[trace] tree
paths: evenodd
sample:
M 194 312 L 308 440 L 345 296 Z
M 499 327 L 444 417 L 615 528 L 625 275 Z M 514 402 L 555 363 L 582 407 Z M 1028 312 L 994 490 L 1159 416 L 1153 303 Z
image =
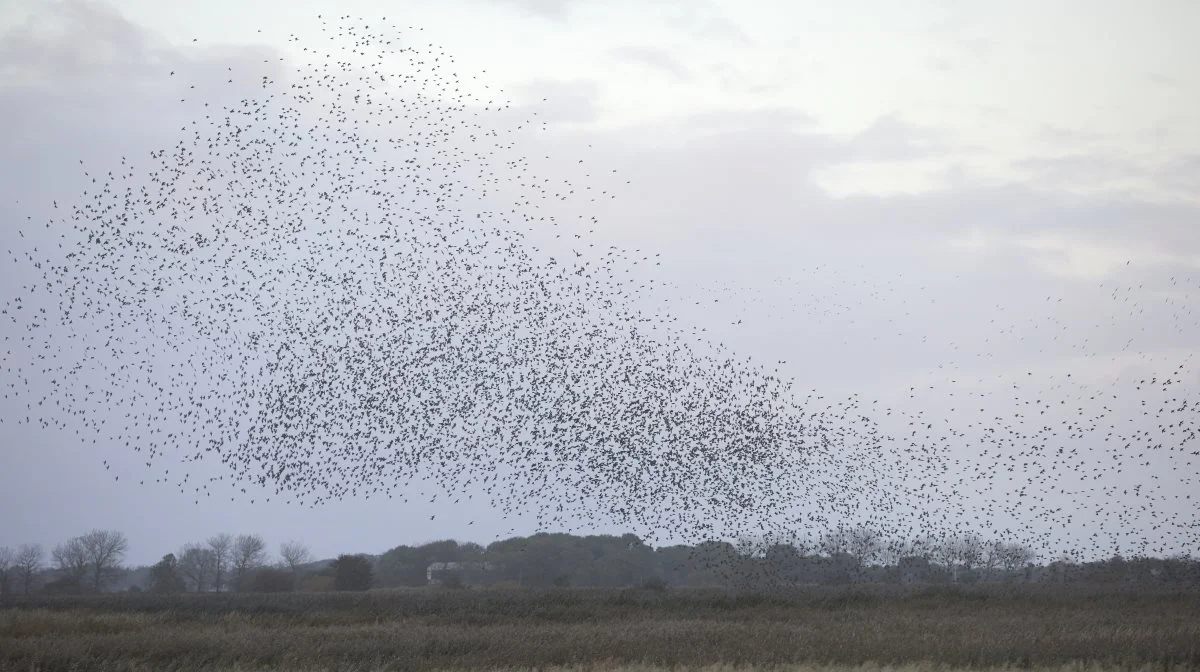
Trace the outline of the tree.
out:
M 958 571 L 962 556 L 962 547 L 957 538 L 953 537 L 947 537 L 940 542 L 933 550 L 933 554 L 936 562 L 942 566 L 950 573 L 953 582 L 957 583 L 958 579 Z
M 995 569 L 1001 565 L 1005 546 L 998 539 L 985 545 L 983 549 L 983 553 L 981 565 L 984 570 L 984 574 L 985 578 L 990 580 L 994 573 Z
M 10 588 L 10 574 L 15 556 L 15 553 L 12 548 L 5 546 L 0 546 L 0 596 L 9 594 Z
M 763 562 L 764 568 L 771 583 L 788 585 L 796 583 L 799 579 L 801 554 L 799 550 L 791 543 L 778 542 L 771 545 L 765 552 Z
M 956 540 L 959 546 L 959 556 L 965 571 L 970 572 L 977 568 L 983 562 L 986 553 L 984 540 L 976 534 L 972 533 L 967 533 Z
M 14 562 L 17 578 L 20 582 L 23 594 L 30 594 L 35 577 L 41 566 L 44 555 L 44 550 L 40 544 L 24 544 L 18 550 Z
M 337 591 L 364 591 L 369 589 L 373 582 L 373 569 L 371 559 L 365 555 L 350 555 L 342 554 L 330 566 L 334 574 L 334 586 Z
M 216 569 L 216 554 L 213 549 L 195 544 L 189 544 L 184 546 L 178 557 L 178 571 L 192 589 L 197 592 L 204 592 L 209 586 L 214 577 Z
M 943 565 L 950 573 L 953 582 L 958 583 L 960 568 L 969 573 L 984 562 L 988 552 L 982 539 L 973 532 L 968 534 L 948 536 L 934 547 L 934 556 L 939 564 Z
M 825 534 L 821 542 L 821 549 L 835 560 L 840 556 L 849 557 L 854 563 L 853 571 L 856 578 L 861 576 L 868 565 L 882 550 L 882 537 L 878 532 L 864 525 L 859 525 L 852 528 L 844 528 L 840 527 Z
M 117 577 L 121 570 L 121 564 L 128 549 L 128 541 L 121 532 L 97 529 L 78 538 L 82 547 L 87 568 L 87 576 L 88 588 L 93 592 L 101 592 L 109 581 Z
M 882 535 L 877 531 L 863 525 L 859 525 L 849 530 L 848 551 L 855 559 L 862 568 L 872 563 L 882 551 L 883 543 Z
M 252 534 L 248 535 L 239 535 L 233 542 L 230 564 L 232 571 L 234 590 L 241 591 L 248 588 L 248 579 L 252 571 L 262 566 L 266 559 L 266 543 L 260 535 Z
M 384 552 L 377 561 L 376 571 L 379 584 L 384 587 L 411 586 L 419 586 L 427 584 L 427 569 L 429 564 L 420 549 L 405 545 L 401 545 Z
M 150 570 L 150 591 L 157 593 L 177 593 L 186 591 L 186 584 L 178 569 L 178 563 L 174 554 L 167 554 L 156 564 Z
M 60 585 L 65 586 L 72 582 L 82 588 L 84 578 L 87 573 L 87 560 L 81 540 L 77 537 L 55 546 L 51 554 L 52 559 L 57 565 L 59 570 L 65 574 L 67 578 L 73 580 Z
M 207 543 L 213 554 L 213 570 L 214 590 L 220 592 L 227 582 L 227 574 L 233 551 L 233 538 L 228 534 L 222 533 L 208 539 Z
M 300 566 L 311 563 L 313 559 L 308 547 L 296 541 L 289 541 L 281 544 L 279 553 L 282 562 L 292 573 L 295 578 L 299 577 Z
M 1030 548 L 1018 543 L 1004 544 L 1004 546 L 1001 552 L 1001 563 L 1004 567 L 1006 571 L 1010 573 L 1029 564 L 1036 558 L 1036 554 Z
M 978 577 L 972 573 L 983 563 L 987 552 L 983 539 L 978 534 L 968 533 L 955 540 L 959 546 L 959 559 L 962 564 L 962 570 L 967 571 L 967 581 L 974 581 Z

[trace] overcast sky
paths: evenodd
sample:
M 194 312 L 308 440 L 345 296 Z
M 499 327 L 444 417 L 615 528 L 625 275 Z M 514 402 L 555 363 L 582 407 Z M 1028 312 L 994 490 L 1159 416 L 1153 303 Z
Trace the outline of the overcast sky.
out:
M 183 121 L 176 86 L 162 71 L 178 69 L 198 78 L 263 64 L 286 71 L 306 42 L 288 36 L 316 36 L 322 10 L 420 27 L 422 40 L 445 47 L 478 96 L 496 94 L 548 122 L 547 131 L 529 141 L 529 155 L 549 156 L 542 169 L 569 171 L 585 155 L 595 184 L 618 195 L 588 207 L 600 222 L 597 240 L 663 254 L 661 279 L 677 287 L 669 297 L 682 320 L 705 328 L 735 351 L 763 362 L 781 361 L 800 389 L 834 397 L 852 394 L 941 419 L 968 435 L 982 426 L 951 397 L 980 394 L 985 418 L 1010 418 L 1024 398 L 999 397 L 1020 381 L 1023 394 L 1075 402 L 1103 389 L 1113 398 L 1110 422 L 1154 429 L 1163 419 L 1144 411 L 1165 401 L 1136 385 L 1142 377 L 1173 374 L 1179 381 L 1166 397 L 1194 398 L 1200 384 L 1200 101 L 1200 4 L 1183 0 L 1140 2 L 798 2 L 690 0 L 429 0 L 414 2 L 275 0 L 56 2 L 17 1 L 0 4 L 0 190 L 5 300 L 39 275 L 13 259 L 29 243 L 17 229 L 53 216 L 53 202 L 72 203 L 85 185 L 80 159 L 97 175 L 151 149 L 174 146 Z M 167 485 L 132 487 L 137 457 L 91 452 L 68 434 L 15 423 L 21 407 L 5 400 L 0 461 L 0 545 L 34 541 L 49 545 L 96 527 L 122 529 L 132 541 L 130 560 L 141 564 L 215 532 L 262 532 L 271 544 L 298 538 L 323 557 L 449 537 L 486 542 L 509 531 L 532 533 L 531 520 L 502 521 L 490 507 L 348 501 L 310 509 L 213 499 L 196 504 Z M 1118 530 L 1077 524 L 1072 536 L 1111 535 L 1111 545 L 1151 537 L 1153 547 L 1196 552 L 1197 501 L 1193 499 L 1200 462 L 1181 449 L 1099 485 L 1131 489 L 1140 478 L 1154 496 L 1121 498 L 1103 490 L 1051 501 L 1078 503 L 1098 520 L 1125 508 L 1149 517 Z M 963 439 L 954 469 L 969 473 L 981 446 Z M 132 475 L 118 484 L 100 463 L 107 458 Z M 989 523 L 1024 525 L 1018 505 Z M 1075 472 L 1045 491 L 1081 488 Z M 1002 500 L 1011 484 L 995 482 L 988 496 Z M 1 333 L 11 340 L 24 328 L 5 321 Z

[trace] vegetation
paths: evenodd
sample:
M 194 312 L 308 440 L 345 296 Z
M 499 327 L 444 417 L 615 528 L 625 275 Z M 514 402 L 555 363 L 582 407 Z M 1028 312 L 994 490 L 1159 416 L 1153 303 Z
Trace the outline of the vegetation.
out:
M 336 560 L 316 560 L 306 546 L 292 540 L 279 545 L 278 559 L 271 560 L 262 536 L 218 534 L 201 543 L 186 544 L 176 553 L 168 553 L 156 566 L 130 569 L 121 566 L 127 544 L 119 532 L 96 531 L 56 546 L 46 567 L 40 546 L 0 547 L 0 594 L 72 594 L 136 589 L 154 592 L 314 592 L 441 585 L 446 587 L 605 588 L 656 586 L 663 588 L 728 588 L 745 591 L 766 591 L 816 585 L 958 585 L 1063 584 L 1164 587 L 1190 591 L 1200 590 L 1200 562 L 1188 557 L 1117 557 L 1081 562 L 1066 554 L 1048 562 L 1021 544 L 967 534 L 912 541 L 886 539 L 868 529 L 855 528 L 822 534 L 815 539 L 707 541 L 698 544 L 651 547 L 634 534 L 585 536 L 551 533 L 505 539 L 487 545 L 446 539 L 417 546 L 399 545 L 379 555 L 342 555 Z
M 750 665 L 764 669 L 780 665 L 835 666 L 906 665 L 915 671 L 950 668 L 1143 669 L 1195 669 L 1200 667 L 1200 595 L 1159 590 L 1065 586 L 989 586 L 963 587 L 820 587 L 771 593 L 739 593 L 723 590 L 639 589 L 446 590 L 433 588 L 362 592 L 262 594 L 129 594 L 10 597 L 0 609 L 0 669 L 54 671 L 74 669 L 301 670 L 334 669 L 393 670 L 529 668 L 554 665 L 611 670 L 629 665 L 670 666 Z
M 652 548 L 635 535 L 536 534 L 482 545 L 449 540 L 393 548 L 378 556 L 345 554 L 320 562 L 300 542 L 286 541 L 273 562 L 260 535 L 218 535 L 165 555 L 155 566 L 130 570 L 120 567 L 128 542 L 117 532 L 95 531 L 54 547 L 48 567 L 40 547 L 0 548 L 0 670 L 316 670 L 495 669 L 564 666 L 579 670 L 660 669 L 722 665 L 769 669 L 798 664 L 809 670 L 870 669 L 870 665 L 903 666 L 910 670 L 1031 668 L 1073 670 L 1200 669 L 1200 564 L 1188 558 L 1122 558 L 1077 562 L 1064 558 L 1040 564 L 1029 548 L 1010 542 L 985 542 L 973 535 L 904 545 L 858 530 L 823 535 L 817 543 L 745 540 Z
M 162 560 L 151 568 L 150 575 L 150 591 L 158 593 L 175 593 L 184 592 L 186 585 L 178 566 L 178 562 L 173 554 L 167 554 Z
M 331 565 L 334 578 L 334 588 L 339 591 L 365 591 L 371 588 L 373 581 L 372 559 L 368 556 L 362 555 L 340 555 Z

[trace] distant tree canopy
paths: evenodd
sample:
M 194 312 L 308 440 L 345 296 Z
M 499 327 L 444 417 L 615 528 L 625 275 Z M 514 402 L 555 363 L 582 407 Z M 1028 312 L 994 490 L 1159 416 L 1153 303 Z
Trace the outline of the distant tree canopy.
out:
M 179 564 L 174 554 L 168 554 L 150 569 L 150 591 L 157 593 L 179 593 L 187 590 L 186 582 L 179 570 Z
M 16 554 L 13 549 L 5 546 L 0 546 L 0 596 L 9 594 L 12 582 L 11 577 L 15 564 L 15 560 Z
M 973 534 L 937 542 L 921 542 L 904 549 L 857 528 L 838 532 L 810 545 L 777 541 L 744 542 L 706 541 L 694 546 L 678 545 L 652 549 L 633 534 L 576 536 L 568 534 L 544 533 L 498 541 L 485 547 L 446 540 L 419 546 L 398 546 L 378 556 L 375 587 L 423 586 L 428 584 L 431 563 L 462 563 L 455 572 L 439 572 L 440 583 L 485 586 L 505 584 L 528 587 L 599 587 L 662 586 L 758 589 L 819 584 L 883 583 L 928 584 L 1031 581 L 1150 582 L 1176 581 L 1200 587 L 1200 563 L 1181 559 L 1114 560 L 1080 564 L 1056 563 L 1033 565 L 1036 556 L 1029 548 L 1013 543 L 987 543 Z
M 109 530 L 93 530 L 92 532 L 73 538 L 55 547 L 51 554 L 61 574 L 73 578 L 72 586 L 78 586 L 90 592 L 101 592 L 123 572 L 122 563 L 128 548 L 128 541 L 122 533 Z
M 280 561 L 266 567 L 265 543 L 259 535 L 218 535 L 201 544 L 187 544 L 176 554 L 168 554 L 152 567 L 124 568 L 120 563 L 128 543 L 119 532 L 95 531 L 56 545 L 50 554 L 53 565 L 43 568 L 44 551 L 39 545 L 0 548 L 0 592 L 29 592 L 34 583 L 45 593 L 79 593 L 140 587 L 159 593 L 232 589 L 257 592 L 314 591 L 350 591 L 436 584 L 448 587 L 474 586 L 640 588 L 697 587 L 767 590 L 791 586 L 863 583 L 928 584 L 1038 582 L 1177 586 L 1182 589 L 1200 589 L 1200 562 L 1189 557 L 1114 557 L 1090 562 L 1074 562 L 1069 554 L 1042 564 L 1031 547 L 967 533 L 936 539 L 927 536 L 901 544 L 862 528 L 849 528 L 810 537 L 815 540 L 745 539 L 651 548 L 635 534 L 578 536 L 559 532 L 498 540 L 486 546 L 447 539 L 418 546 L 396 546 L 377 557 L 345 554 L 330 562 L 313 562 L 308 548 L 294 541 L 281 545 Z
M 344 555 L 339 556 L 330 566 L 334 577 L 334 586 L 337 591 L 365 591 L 371 588 L 374 580 L 372 561 L 370 557 L 365 555 Z

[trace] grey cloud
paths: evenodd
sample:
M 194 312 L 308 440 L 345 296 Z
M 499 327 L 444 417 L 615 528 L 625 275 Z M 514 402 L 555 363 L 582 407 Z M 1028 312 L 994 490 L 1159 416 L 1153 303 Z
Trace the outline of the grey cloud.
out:
M 1172 88 L 1176 88 L 1182 85 L 1182 82 L 1176 78 L 1161 74 L 1162 73 L 1149 73 L 1144 76 L 1147 81 L 1156 85 Z
M 691 74 L 688 68 L 681 63 L 665 50 L 655 47 L 630 45 L 613 49 L 610 53 L 616 58 L 652 68 L 666 73 L 676 78 L 683 80 L 690 79 Z
M 760 71 L 746 70 L 721 61 L 710 66 L 708 70 L 717 80 L 725 91 L 735 94 L 749 94 L 757 96 L 764 96 L 785 91 L 796 74 L 786 73 L 782 75 L 775 73 L 771 77 Z
M 1156 176 L 1160 184 L 1170 190 L 1193 199 L 1200 199 L 1200 154 L 1188 154 L 1173 158 L 1156 172 Z
M 516 6 L 532 13 L 559 20 L 566 20 L 569 6 L 575 4 L 581 0 L 502 0 L 502 1 Z
M 940 191 L 913 195 L 832 197 L 813 184 L 812 170 L 849 161 L 937 157 L 946 144 L 936 129 L 916 127 L 895 116 L 882 118 L 867 131 L 847 138 L 820 133 L 805 112 L 784 108 L 749 112 L 703 113 L 681 122 L 632 129 L 543 134 L 522 152 L 560 156 L 562 173 L 573 167 L 578 141 L 595 144 L 585 169 L 600 165 L 594 188 L 620 189 L 618 199 L 595 205 L 603 241 L 662 252 L 673 283 L 693 291 L 735 279 L 759 294 L 739 293 L 732 303 L 680 313 L 681 320 L 710 325 L 721 311 L 753 311 L 759 320 L 753 332 L 721 332 L 738 352 L 803 362 L 793 370 L 802 388 L 848 389 L 868 396 L 888 382 L 909 380 L 945 365 L 970 374 L 1045 364 L 1072 353 L 1069 340 L 999 338 L 988 320 L 1019 325 L 1046 319 L 1045 295 L 1065 297 L 1068 336 L 1089 338 L 1089 354 L 1119 351 L 1129 335 L 1109 314 L 1120 309 L 1094 281 L 1047 273 L 1051 265 L 1070 263 L 1069 247 L 1030 248 L 1019 243 L 1035 234 L 1085 246 L 1145 246 L 1158 255 L 1152 267 L 1135 265 L 1115 282 L 1169 287 L 1171 274 L 1186 269 L 1185 256 L 1200 254 L 1200 205 L 1156 204 L 1119 196 L 1075 197 L 1045 189 L 1040 177 L 1001 186 L 979 186 L 963 180 Z M 3 49 L 6 72 L 43 72 L 46 80 L 0 87 L 0 125 L 13 132 L 0 137 L 0 203 L 23 200 L 21 213 L 54 214 L 34 207 L 77 188 L 77 175 L 67 173 L 81 154 L 112 165 L 121 153 L 174 144 L 192 108 L 163 105 L 179 97 L 158 68 L 165 62 L 191 68 L 189 78 L 217 79 L 226 68 L 261 64 L 261 52 L 196 56 L 158 50 L 151 35 L 126 35 L 132 47 L 113 46 L 119 56 L 94 66 L 143 75 L 115 77 L 104 87 L 79 88 L 78 68 L 91 67 L 71 50 L 100 54 L 128 25 L 105 28 L 95 40 L 77 31 L 52 39 L 5 38 Z M 289 536 L 311 541 L 319 554 L 330 555 L 379 538 L 398 544 L 393 522 L 398 516 L 414 523 L 406 535 L 464 536 L 486 525 L 501 531 L 499 514 L 468 529 L 463 520 L 421 526 L 422 517 L 398 506 L 379 517 L 378 502 L 346 502 L 298 515 L 279 503 L 247 510 L 224 501 L 195 507 L 165 489 L 120 489 L 95 477 L 99 455 L 69 451 L 72 439 L 25 428 L 12 434 L 17 469 L 0 470 L 0 492 L 28 493 L 30 478 L 54 476 L 61 488 L 89 493 L 94 504 L 81 513 L 77 501 L 40 487 L 21 504 L 48 514 L 14 521 L 13 535 L 51 544 L 90 526 L 125 528 L 147 562 L 186 541 L 222 530 L 267 532 L 272 543 Z M 545 120 L 586 123 L 599 117 L 595 82 L 538 81 L 520 90 Z M 1147 302 L 1147 314 L 1131 322 L 1146 349 L 1196 346 L 1181 340 L 1186 334 Z M 1187 155 L 1166 166 L 1158 176 L 1186 188 L 1200 175 L 1200 159 Z M 1088 161 L 1026 164 L 1031 172 L 1094 169 Z M 957 252 L 945 244 L 972 232 L 982 234 L 979 249 Z M 149 509 L 171 511 L 171 533 L 145 513 Z M 529 3 L 552 12 L 566 2 Z M 984 363 L 970 357 L 985 349 L 990 356 Z M 21 283 L 6 274 L 8 287 Z
M 811 132 L 816 127 L 817 119 L 802 110 L 786 107 L 768 107 L 754 110 L 720 111 L 708 111 L 698 112 L 688 116 L 684 123 L 692 130 L 721 131 L 762 128 L 766 127 L 784 131 L 795 131 L 806 129 Z
M 711 0 L 639 0 L 626 5 L 641 10 L 648 8 L 668 10 L 667 23 L 673 28 L 702 39 L 714 39 L 743 44 L 750 44 L 750 39 L 737 23 L 730 19 Z M 560 22 L 566 22 L 577 7 L 589 4 L 599 8 L 611 9 L 614 3 L 609 0 L 474 0 L 478 2 L 489 2 L 510 7 L 540 17 Z
M 35 14 L 26 24 L 0 35 L 0 123 L 10 132 L 0 135 L 0 146 L 14 160 L 5 166 L 21 166 L 10 177 L 21 183 L 31 183 L 32 193 L 54 188 L 55 165 L 77 159 L 133 155 L 178 129 L 183 120 L 190 119 L 197 101 L 207 101 L 214 106 L 239 100 L 261 83 L 243 78 L 242 73 L 282 75 L 277 52 L 260 46 L 197 51 L 176 50 L 102 3 L 87 2 L 56 3 Z M 71 151 L 69 156 L 45 151 L 49 147 Z
M 850 161 L 906 159 L 940 155 L 940 138 L 936 130 L 911 126 L 895 117 L 885 117 L 856 137 L 836 137 L 792 124 L 792 115 L 730 112 L 696 116 L 684 124 L 694 132 L 686 139 L 626 158 L 612 156 L 612 161 L 633 166 L 638 181 L 653 184 L 654 201 L 640 204 L 635 215 L 646 220 L 639 230 L 651 232 L 661 223 L 660 234 L 688 230 L 684 222 L 704 222 L 706 233 L 723 238 L 705 255 L 752 254 L 741 246 L 750 239 L 757 264 L 779 253 L 778 265 L 787 266 L 789 255 L 806 247 L 880 245 L 891 251 L 929 249 L 977 229 L 988 233 L 993 240 L 1010 242 L 1037 234 L 1061 235 L 1064 239 L 1118 247 L 1136 243 L 1156 250 L 1166 260 L 1200 254 L 1200 206 L 1156 203 L 1125 196 L 1079 196 L 1045 189 L 1042 180 L 983 187 L 963 178 L 939 191 L 911 195 L 830 197 L 810 180 L 812 170 Z M 1013 246 L 1012 252 L 1028 258 L 1040 257 L 1042 253 Z M 630 145 L 617 139 L 597 138 L 595 144 Z M 665 247 L 687 249 L 686 241 L 672 239 Z M 1191 162 L 1179 161 L 1177 172 L 1186 175 Z M 789 244 L 771 236 L 798 236 Z M 638 131 L 647 138 L 655 137 L 654 128 Z M 705 263 L 715 263 L 715 256 L 705 256 Z
M 1100 141 L 1104 140 L 1105 136 L 1101 134 L 1064 128 L 1048 124 L 1042 124 L 1033 136 L 1034 140 L 1056 146 L 1078 150 L 1078 149 L 1091 146 Z
M 37 13 L 24 24 L 13 28 L 0 37 L 0 71 L 6 78 L 37 79 L 49 77 L 56 80 L 86 78 L 101 75 L 107 78 L 121 78 L 145 74 L 160 61 L 169 61 L 173 59 L 153 38 L 110 7 L 99 3 L 65 2 L 54 11 Z
M 919 158 L 945 153 L 946 148 L 943 135 L 932 128 L 918 126 L 904 121 L 895 114 L 890 114 L 879 118 L 869 127 L 850 140 L 847 147 L 864 158 L 879 160 L 899 160 Z
M 539 119 L 546 122 L 586 123 L 596 120 L 598 113 L 597 99 L 599 94 L 597 82 L 589 80 L 560 81 L 547 79 L 530 82 L 517 88 L 516 93 L 525 101 L 521 108 L 537 112 Z
M 487 2 L 505 6 L 534 15 L 564 23 L 569 17 L 570 12 L 573 6 L 587 2 L 592 0 L 475 0 L 481 2 Z
M 976 63 L 982 63 L 988 58 L 994 46 L 994 41 L 987 38 L 971 34 L 976 28 L 968 13 L 962 12 L 960 8 L 948 8 L 944 17 L 930 25 L 926 31 L 930 37 L 943 42 Z
M 931 58 L 929 61 L 929 67 L 937 72 L 943 72 L 943 73 L 952 71 L 954 68 L 949 60 L 942 58 Z
M 682 2 L 677 4 L 671 18 L 671 25 L 699 38 L 725 41 L 740 45 L 748 45 L 753 42 L 742 27 L 725 15 L 712 2 Z
M 1031 178 L 1044 185 L 1061 187 L 1084 184 L 1097 184 L 1107 181 L 1144 175 L 1144 171 L 1132 163 L 1107 156 L 1091 154 L 1074 154 L 1066 156 L 1029 158 L 1015 162 L 1014 167 L 1028 172 Z

